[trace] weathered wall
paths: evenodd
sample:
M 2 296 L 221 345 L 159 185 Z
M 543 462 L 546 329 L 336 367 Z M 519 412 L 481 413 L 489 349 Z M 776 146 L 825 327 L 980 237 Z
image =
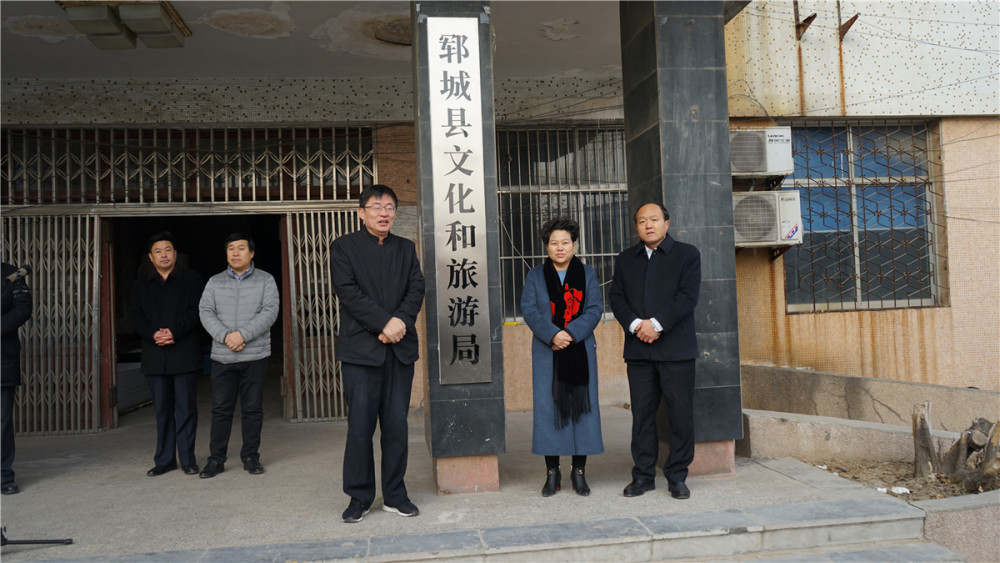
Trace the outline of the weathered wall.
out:
M 1000 551 L 997 544 L 997 523 L 1000 519 L 1000 491 L 992 491 L 981 494 L 913 502 L 912 505 L 925 511 L 924 538 L 962 554 L 970 561 L 977 562 L 1000 561 Z
M 942 307 L 786 314 L 783 258 L 771 262 L 766 251 L 743 250 L 737 257 L 741 359 L 743 363 L 788 366 L 840 374 L 996 390 L 1000 390 L 1000 189 L 1000 176 L 995 163 L 1000 153 L 1000 121 L 995 117 L 949 118 L 940 120 L 942 167 L 934 188 L 944 195 L 947 235 L 947 264 L 941 273 L 951 301 Z
M 1000 392 L 872 378 L 849 376 L 796 369 L 746 365 L 742 365 L 743 408 L 821 416 L 905 426 L 912 425 L 912 405 L 932 401 L 931 424 L 934 430 L 957 432 L 968 428 L 973 419 L 981 416 L 993 421 L 1000 419 Z
M 904 0 L 858 2 L 845 0 L 837 1 L 800 0 L 797 5 L 800 21 L 815 13 L 817 17 L 797 41 L 793 5 L 788 0 L 756 0 L 726 25 L 726 53 L 730 114 L 736 116 L 879 116 L 996 114 L 1000 103 L 1000 78 L 995 73 L 998 27 L 983 24 L 999 20 L 1000 4 L 993 2 L 920 2 Z M 839 26 L 856 14 L 861 16 L 840 41 Z

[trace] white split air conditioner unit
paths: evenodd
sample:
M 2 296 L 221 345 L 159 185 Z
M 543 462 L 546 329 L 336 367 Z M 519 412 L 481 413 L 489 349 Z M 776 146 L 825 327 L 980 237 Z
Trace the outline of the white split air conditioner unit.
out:
M 754 192 L 734 192 L 733 197 L 735 243 L 736 247 L 769 247 L 801 244 L 803 232 L 801 216 L 799 192 L 795 190 L 777 190 Z
M 743 128 L 730 129 L 731 168 L 733 176 L 755 177 L 768 176 L 783 176 L 793 173 L 794 163 L 792 155 L 792 141 L 791 126 L 773 126 L 771 127 Z

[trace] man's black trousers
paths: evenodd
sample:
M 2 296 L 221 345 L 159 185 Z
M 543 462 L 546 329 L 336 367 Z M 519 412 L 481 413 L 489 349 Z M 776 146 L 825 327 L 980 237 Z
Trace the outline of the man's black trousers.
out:
M 213 360 L 211 378 L 213 390 L 212 419 L 210 438 L 210 453 L 209 460 L 224 463 L 227 458 L 228 443 L 230 438 L 237 394 L 240 398 L 242 421 L 242 446 L 239 458 L 244 462 L 250 459 L 259 460 L 259 448 L 263 417 L 262 403 L 263 387 L 268 365 L 269 357 L 258 360 L 225 364 Z
M 0 426 L 2 426 L 2 452 L 0 452 L 0 457 L 2 457 L 2 484 L 14 483 L 14 473 L 12 466 L 15 453 L 15 446 L 14 441 L 15 435 L 12 418 L 17 388 L 16 386 L 2 386 L 2 404 L 0 404 Z
M 176 462 L 178 457 L 182 466 L 192 465 L 196 464 L 195 443 L 198 416 L 197 405 L 197 385 L 201 369 L 186 373 L 162 375 L 146 375 L 146 379 L 151 395 L 156 417 L 157 439 L 154 463 L 158 466 L 166 466 Z
M 671 428 L 669 440 L 669 456 L 663 470 L 669 483 L 681 483 L 686 480 L 688 468 L 694 457 L 693 399 L 695 376 L 695 359 L 685 361 L 669 362 L 628 362 L 627 369 L 633 418 L 631 447 L 634 464 L 631 478 L 641 481 L 655 480 L 655 466 L 659 445 L 656 422 L 656 414 L 662 397 L 665 401 Z
M 374 501 L 376 491 L 373 438 L 377 422 L 380 430 L 382 494 L 385 504 L 395 507 L 408 500 L 404 479 L 408 456 L 408 425 L 407 420 L 414 370 L 414 364 L 401 364 L 390 349 L 383 365 L 374 367 L 343 362 L 342 370 L 348 407 L 348 429 L 343 468 L 343 491 L 367 507 Z

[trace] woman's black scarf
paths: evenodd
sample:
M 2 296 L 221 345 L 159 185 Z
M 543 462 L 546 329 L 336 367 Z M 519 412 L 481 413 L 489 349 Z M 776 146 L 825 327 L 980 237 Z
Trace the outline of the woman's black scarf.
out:
M 581 415 L 590 411 L 589 382 L 589 364 L 587 352 L 584 343 L 574 342 L 564 349 L 553 352 L 553 397 L 557 406 L 556 419 L 556 428 L 562 428 L 570 421 L 577 422 Z M 547 259 L 543 267 L 544 276 L 552 312 L 552 321 L 556 326 L 563 328 L 582 313 L 586 300 L 586 275 L 582 262 L 574 256 L 569 263 L 564 282 L 560 283 L 559 278 L 551 259 Z

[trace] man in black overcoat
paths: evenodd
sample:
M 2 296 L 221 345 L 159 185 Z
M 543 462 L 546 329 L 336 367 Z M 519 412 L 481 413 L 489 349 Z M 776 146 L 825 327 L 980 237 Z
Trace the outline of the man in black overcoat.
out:
M 32 315 L 32 305 L 31 294 L 24 279 L 25 273 L 9 263 L 1 263 L 2 267 L 2 301 L 0 305 L 2 312 L 2 338 L 0 338 L 0 379 L 2 379 L 2 403 L 0 403 L 0 424 L 2 432 L 2 450 L 0 456 L 2 467 L 2 484 L 0 484 L 0 493 L 6 495 L 18 493 L 20 489 L 14 480 L 15 474 L 12 468 L 15 452 L 13 420 L 12 419 L 17 387 L 21 384 L 21 366 L 20 362 L 21 348 L 18 330 Z
M 197 385 L 203 366 L 200 338 L 199 302 L 202 290 L 202 278 L 197 272 L 176 265 L 177 252 L 171 232 L 161 232 L 150 237 L 147 242 L 148 256 L 155 270 L 139 278 L 135 283 L 132 296 L 131 317 L 134 330 L 141 336 L 142 346 L 141 369 L 148 383 L 156 415 L 157 437 L 153 468 L 146 473 L 150 476 L 158 476 L 178 468 L 177 457 L 185 474 L 194 475 L 200 473 L 194 452 L 197 427 Z
M 415 322 L 424 298 L 425 284 L 413 241 L 389 233 L 397 215 L 398 199 L 392 188 L 380 184 L 364 188 L 359 199 L 359 217 L 365 225 L 360 231 L 336 238 L 331 247 L 332 280 L 340 303 L 340 330 L 336 347 L 337 358 L 342 362 L 343 379 L 348 408 L 348 429 L 343 468 L 343 491 L 352 498 L 343 515 L 343 522 L 359 523 L 368 512 L 375 498 L 375 481 L 373 437 L 377 422 L 380 428 L 383 510 L 403 516 L 415 516 L 420 512 L 408 497 L 404 481 L 408 455 L 408 413 L 415 363 L 419 352 Z
M 635 497 L 654 489 L 655 469 L 658 447 L 656 413 L 662 397 L 665 401 L 671 427 L 669 441 L 670 453 L 663 469 L 672 497 L 682 499 L 689 498 L 690 492 L 685 483 L 689 466 L 694 456 L 693 401 L 697 347 L 693 312 L 698 300 L 701 281 L 700 253 L 694 246 L 676 241 L 668 235 L 669 214 L 661 204 L 651 203 L 640 206 L 633 219 L 641 242 L 619 254 L 616 259 L 609 297 L 614 315 L 625 330 L 624 357 L 626 362 L 633 418 L 631 448 L 634 464 L 631 483 L 623 490 L 626 497 Z

